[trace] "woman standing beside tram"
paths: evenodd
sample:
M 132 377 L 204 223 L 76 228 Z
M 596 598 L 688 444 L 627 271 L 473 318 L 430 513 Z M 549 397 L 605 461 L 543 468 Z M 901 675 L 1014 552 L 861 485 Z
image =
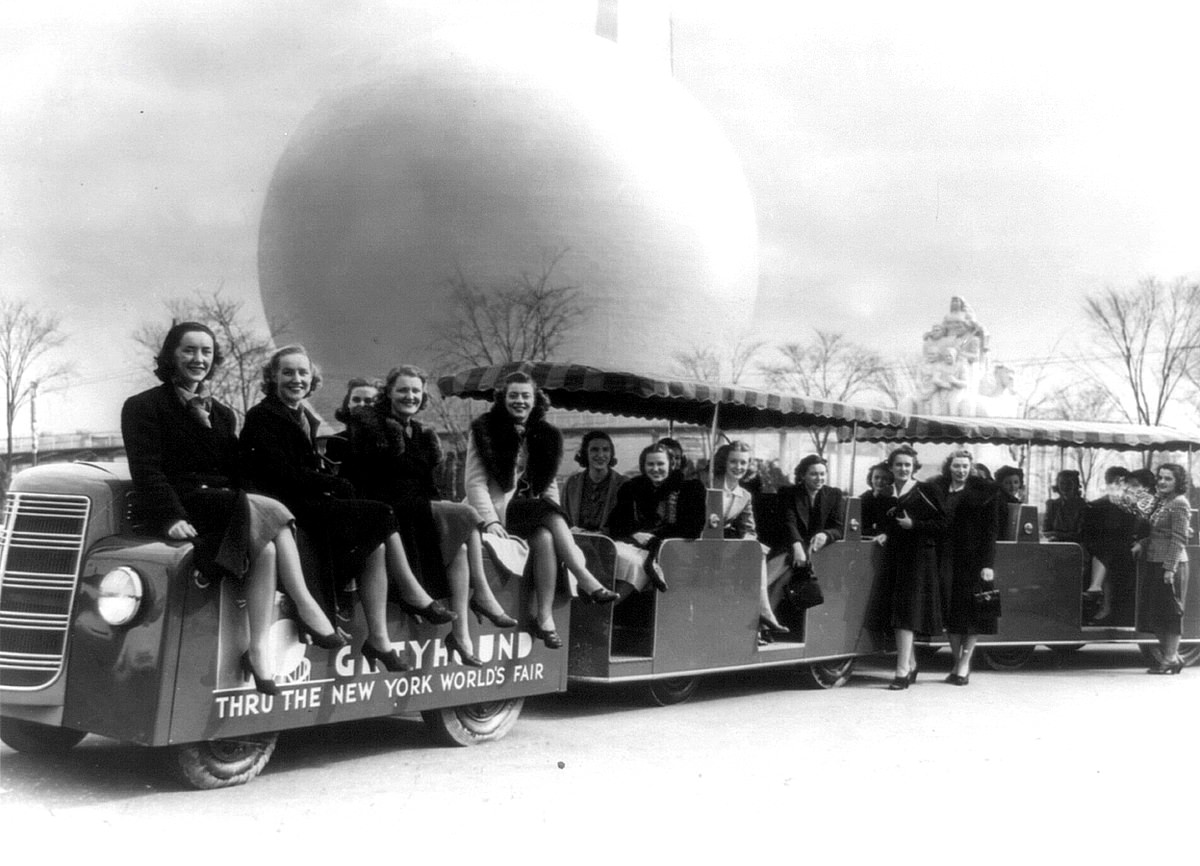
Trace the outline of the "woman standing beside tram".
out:
M 155 374 L 163 384 L 126 400 L 120 421 L 134 485 L 134 514 L 173 541 L 193 540 L 197 568 L 207 576 L 228 576 L 243 580 L 250 642 L 240 661 L 244 673 L 253 678 L 257 690 L 266 694 L 277 694 L 269 635 L 275 612 L 275 591 L 278 584 L 293 601 L 302 627 L 320 647 L 337 648 L 345 643 L 306 586 L 293 533 L 295 520 L 291 512 L 276 500 L 243 491 L 238 482 L 238 449 L 234 411 L 210 396 L 206 385 L 224 360 L 212 329 L 198 322 L 184 322 L 171 327 L 156 358 Z
M 942 632 L 940 578 L 938 543 L 948 525 L 936 486 L 917 480 L 914 476 L 920 467 L 915 450 L 911 446 L 901 445 L 888 454 L 887 463 L 893 475 L 897 502 L 891 511 L 883 534 L 876 537 L 876 543 L 883 545 L 881 578 L 890 598 L 891 624 L 894 630 L 897 649 L 896 671 L 889 690 L 907 689 L 916 679 L 918 672 L 913 649 L 915 633 L 934 635 Z
M 427 374 L 418 367 L 406 365 L 391 369 L 376 400 L 347 415 L 347 449 L 340 475 L 353 484 L 359 497 L 386 502 L 396 514 L 402 543 L 418 566 L 422 585 L 431 595 L 451 598 L 451 606 L 457 617 L 445 642 L 448 649 L 458 652 L 466 665 L 478 667 L 484 663 L 475 655 L 467 618 L 468 610 L 504 629 L 518 624 L 501 608 L 488 583 L 484 567 L 478 513 L 469 504 L 442 501 L 433 476 L 442 459 L 442 448 L 436 432 L 423 426 L 415 417 L 428 403 Z
M 302 403 L 320 386 L 321 376 L 301 345 L 279 348 L 262 368 L 264 399 L 248 411 L 241 437 L 243 463 L 248 477 L 261 490 L 279 498 L 295 513 L 300 526 L 312 537 L 322 572 L 322 582 L 331 597 L 351 579 L 356 579 L 369 633 L 360 650 L 364 658 L 383 664 L 390 672 L 409 669 L 389 640 L 386 610 L 389 575 L 395 581 L 402 609 L 438 624 L 452 621 L 456 616 L 430 597 L 417 582 L 409 566 L 391 509 L 382 502 L 355 499 L 352 484 L 325 472 L 314 442 L 319 421 Z
M 950 452 L 943 465 L 941 477 L 935 482 L 940 492 L 948 523 L 943 545 L 943 568 L 946 575 L 945 625 L 953 658 L 953 667 L 945 682 L 964 687 L 969 683 L 971 658 L 979 634 L 996 634 L 997 618 L 979 614 L 974 595 L 983 586 L 991 586 L 994 580 L 993 570 L 999 526 L 999 488 L 972 474 L 972 454 L 965 449 Z
M 491 409 L 471 424 L 465 475 L 467 500 L 481 516 L 483 531 L 506 539 L 512 535 L 527 539 L 533 556 L 537 611 L 532 633 L 552 649 L 564 646 L 553 621 L 553 606 L 560 560 L 579 582 L 583 600 L 592 603 L 612 603 L 619 595 L 601 585 L 588 569 L 582 552 L 575 544 L 560 505 L 556 478 L 563 452 L 562 433 L 543 418 L 550 402 L 525 372 L 514 372 L 495 390 Z
M 1179 674 L 1184 664 L 1179 654 L 1182 626 L 1182 616 L 1187 589 L 1189 565 L 1186 547 L 1190 531 L 1190 510 L 1187 498 L 1188 480 L 1186 471 L 1180 464 L 1162 463 L 1156 470 L 1155 500 L 1148 519 L 1150 528 L 1148 538 L 1139 541 L 1134 548 L 1134 556 L 1143 558 L 1147 566 L 1142 572 L 1138 598 L 1137 630 L 1155 634 L 1159 641 L 1162 660 L 1146 672 L 1152 674 Z

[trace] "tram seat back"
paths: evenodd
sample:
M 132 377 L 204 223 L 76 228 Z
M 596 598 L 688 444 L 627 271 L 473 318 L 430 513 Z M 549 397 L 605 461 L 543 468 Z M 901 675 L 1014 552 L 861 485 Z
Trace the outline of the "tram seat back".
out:
M 999 541 L 1014 541 L 1024 543 L 1037 543 L 1040 539 L 1038 528 L 1038 512 L 1036 506 L 1018 503 L 1009 503 L 1007 507 L 1007 517 Z

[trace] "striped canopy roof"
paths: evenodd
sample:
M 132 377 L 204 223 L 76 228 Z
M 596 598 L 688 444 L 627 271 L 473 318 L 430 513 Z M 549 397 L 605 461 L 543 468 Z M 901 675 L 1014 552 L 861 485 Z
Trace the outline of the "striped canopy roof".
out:
M 871 427 L 902 427 L 907 418 L 898 412 L 746 388 L 730 387 L 623 372 L 606 371 L 584 365 L 519 362 L 470 369 L 438 379 L 437 386 L 442 395 L 480 399 L 491 398 L 495 385 L 517 369 L 527 372 L 550 399 L 554 407 L 708 426 L 712 422 L 714 407 L 719 407 L 718 425 L 727 430 L 808 426 L 844 426 L 856 423 Z
M 1092 421 L 1074 421 L 1043 419 L 1012 419 L 911 415 L 903 429 L 873 430 L 860 430 L 858 437 L 861 441 L 898 441 L 944 443 L 1028 443 L 1047 446 L 1102 448 L 1117 450 L 1162 451 L 1184 451 L 1200 449 L 1200 432 L 1188 432 L 1166 427 Z

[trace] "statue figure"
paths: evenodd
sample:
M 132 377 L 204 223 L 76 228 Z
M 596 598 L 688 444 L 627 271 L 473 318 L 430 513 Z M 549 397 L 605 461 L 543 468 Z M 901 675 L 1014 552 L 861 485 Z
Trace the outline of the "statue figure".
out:
M 923 361 L 918 374 L 917 390 L 910 404 L 918 412 L 945 415 L 975 415 L 983 409 L 980 402 L 988 349 L 988 334 L 963 298 L 956 296 L 951 298 L 950 311 L 923 336 Z

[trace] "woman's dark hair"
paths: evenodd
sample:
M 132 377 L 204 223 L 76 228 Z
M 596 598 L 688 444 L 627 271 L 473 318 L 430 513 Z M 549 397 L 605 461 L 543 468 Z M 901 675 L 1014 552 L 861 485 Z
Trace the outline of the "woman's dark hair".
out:
M 1127 481 L 1138 484 L 1150 492 L 1155 488 L 1156 480 L 1153 472 L 1149 469 L 1141 468 L 1130 472 L 1127 477 Z
M 350 415 L 349 401 L 352 393 L 355 389 L 362 387 L 373 387 L 377 392 L 383 387 L 379 379 L 369 379 L 361 377 L 354 377 L 348 382 L 341 406 L 333 412 L 335 419 L 344 424 L 348 422 Z M 376 397 L 374 403 L 378 400 L 378 392 Z
M 917 457 L 917 452 L 909 444 L 902 444 L 891 451 L 886 458 L 886 463 L 890 469 L 896 457 L 900 455 L 907 455 L 912 457 L 913 461 L 913 472 L 915 473 L 921 469 L 921 465 Z
M 943 462 L 941 470 L 942 478 L 949 482 L 950 478 L 950 466 L 954 459 L 959 458 L 966 458 L 974 466 L 973 455 L 968 449 L 953 449 L 947 456 Z
M 975 462 L 972 468 L 972 472 L 975 476 L 983 479 L 987 481 L 992 481 L 992 474 L 988 466 L 982 463 Z
M 673 438 L 669 437 L 662 437 L 655 443 L 665 446 L 671 459 L 671 467 L 672 471 L 682 471 L 689 466 L 690 462 L 683 449 L 681 444 Z
M 311 368 L 312 376 L 309 390 L 305 397 L 310 396 L 317 391 L 323 380 L 318 366 L 313 362 L 306 349 L 302 345 L 296 344 L 283 347 L 274 352 L 262 367 L 260 388 L 264 394 L 270 396 L 276 393 L 275 380 L 279 370 L 281 359 L 288 355 L 297 354 L 305 356 L 308 360 Z
M 601 430 L 592 430 L 585 434 L 577 452 L 574 456 L 575 463 L 586 469 L 589 465 L 587 455 L 588 447 L 593 441 L 602 440 L 607 441 L 612 451 L 608 465 L 609 468 L 615 467 L 618 462 L 615 452 L 615 446 L 609 434 Z
M 166 334 L 162 346 L 155 358 L 155 376 L 164 383 L 174 382 L 176 370 L 174 355 L 186 333 L 201 332 L 207 334 L 213 341 L 213 356 L 205 381 L 209 380 L 225 360 L 219 342 L 211 328 L 204 324 L 190 321 L 173 325 Z
M 1065 482 L 1073 482 L 1074 489 L 1077 493 L 1082 492 L 1082 486 L 1079 470 L 1060 470 L 1056 476 L 1055 482 L 1052 489 L 1062 497 Z
M 427 387 L 428 373 L 423 369 L 414 365 L 400 365 L 390 369 L 375 399 L 375 407 L 385 410 L 389 409 L 391 400 L 390 393 L 396 381 L 400 376 L 404 376 L 419 379 L 422 385 L 423 395 L 418 411 L 425 409 L 430 401 L 430 395 Z
M 820 455 L 814 454 L 810 454 L 803 458 L 797 465 L 794 470 L 793 479 L 794 484 L 799 485 L 803 482 L 804 477 L 812 466 L 819 464 L 828 467 L 828 461 Z
M 1105 472 L 1104 479 L 1106 485 L 1110 485 L 1119 481 L 1123 481 L 1129 477 L 1129 470 L 1123 466 L 1111 466 Z
M 868 469 L 868 474 L 866 478 L 867 488 L 873 490 L 872 478 L 875 472 L 884 472 L 890 485 L 894 480 L 890 468 L 886 462 L 881 462 L 873 465 Z
M 528 384 L 532 387 L 534 394 L 534 404 L 530 416 L 529 421 L 541 419 L 549 409 L 551 405 L 548 397 L 528 373 L 519 370 L 507 375 L 499 385 L 493 390 L 493 402 L 500 407 L 504 407 L 508 388 L 514 384 Z
M 1175 480 L 1174 495 L 1186 495 L 1189 485 L 1188 473 L 1181 464 L 1173 463 L 1161 463 L 1156 467 L 1155 474 L 1159 473 L 1165 470 L 1171 473 Z
M 648 455 L 652 453 L 665 453 L 668 457 L 668 465 L 670 468 L 671 458 L 671 450 L 660 441 L 647 446 L 643 448 L 639 455 L 639 470 L 644 476 L 645 472 L 645 460 Z
M 712 477 L 714 481 L 725 474 L 727 467 L 729 455 L 734 451 L 752 453 L 751 445 L 743 440 L 733 440 L 720 446 L 715 453 L 712 462 Z
M 1016 476 L 1021 480 L 1022 486 L 1024 483 L 1024 474 L 1022 469 L 1018 467 L 1006 465 L 997 470 L 995 474 L 995 479 L 996 483 L 1002 485 L 1009 477 Z

